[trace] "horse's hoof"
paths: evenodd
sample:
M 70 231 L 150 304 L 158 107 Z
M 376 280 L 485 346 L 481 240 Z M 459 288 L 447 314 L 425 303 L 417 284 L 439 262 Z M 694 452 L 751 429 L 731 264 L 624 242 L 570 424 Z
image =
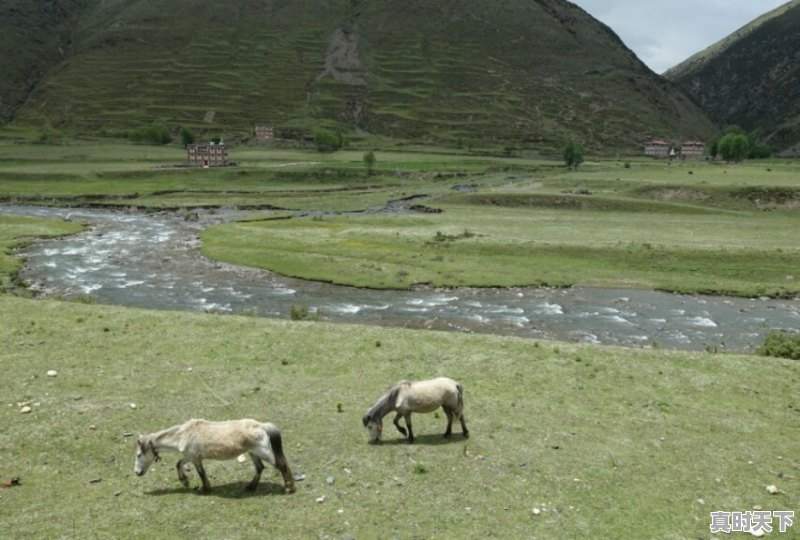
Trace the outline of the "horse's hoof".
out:
M 447 432 L 443 434 L 443 437 L 447 439 L 449 439 L 451 437 L 451 433 Z
M 464 439 L 469 438 L 469 432 L 464 432 L 463 435 Z

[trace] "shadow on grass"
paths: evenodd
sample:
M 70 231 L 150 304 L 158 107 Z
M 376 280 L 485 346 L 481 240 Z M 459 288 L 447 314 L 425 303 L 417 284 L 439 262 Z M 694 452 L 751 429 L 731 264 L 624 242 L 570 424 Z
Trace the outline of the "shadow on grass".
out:
M 180 485 L 172 488 L 158 489 L 145 492 L 146 495 L 157 496 L 163 496 L 181 494 L 191 494 L 229 499 L 244 499 L 252 497 L 258 497 L 266 495 L 284 495 L 284 488 L 283 484 L 275 483 L 262 480 L 255 491 L 246 491 L 245 486 L 249 483 L 244 481 L 238 482 L 232 482 L 225 484 L 212 485 L 210 491 L 206 493 L 201 493 L 198 486 L 187 488 Z
M 446 439 L 442 434 L 437 434 L 415 435 L 414 445 L 424 445 L 435 446 L 458 443 L 467 440 L 459 433 L 455 433 Z M 383 439 L 378 446 L 385 445 L 390 445 L 409 444 L 407 438 L 398 433 L 398 437 L 391 439 Z

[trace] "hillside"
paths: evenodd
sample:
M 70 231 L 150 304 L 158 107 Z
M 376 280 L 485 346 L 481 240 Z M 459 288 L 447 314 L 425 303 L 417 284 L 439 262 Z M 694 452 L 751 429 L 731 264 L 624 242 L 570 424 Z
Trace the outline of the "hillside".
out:
M 432 142 L 474 141 L 485 144 L 559 146 L 572 137 L 592 147 L 636 147 L 649 136 L 704 137 L 713 131 L 712 123 L 680 90 L 645 67 L 614 33 L 579 8 L 563 0 L 413 0 L 401 2 L 394 0 L 249 0 L 232 4 L 199 0 L 75 0 L 70 55 L 41 77 L 14 119 L 16 126 L 48 126 L 68 132 L 118 131 L 159 121 L 232 136 L 245 136 L 256 122 L 273 124 L 284 133 L 307 133 L 314 125 L 327 125 L 348 131 Z M 25 49 L 40 38 L 32 35 L 20 39 Z
M 800 0 L 793 0 L 753 21 L 733 34 L 667 71 L 664 75 L 679 85 L 696 99 L 716 122 L 723 124 L 737 124 L 749 131 L 754 131 L 757 137 L 780 150 L 800 142 L 800 56 L 796 55 L 800 47 Z

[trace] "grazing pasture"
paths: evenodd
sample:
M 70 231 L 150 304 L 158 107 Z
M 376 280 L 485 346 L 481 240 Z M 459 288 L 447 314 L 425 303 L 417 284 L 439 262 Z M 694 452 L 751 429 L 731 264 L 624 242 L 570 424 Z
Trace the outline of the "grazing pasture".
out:
M 105 537 L 370 538 L 708 538 L 711 511 L 783 510 L 799 508 L 800 478 L 796 433 L 800 423 L 800 365 L 796 361 L 748 356 L 697 354 L 571 345 L 510 338 L 129 309 L 78 303 L 27 300 L 0 295 L 0 363 L 4 367 L 0 385 L 0 481 L 20 476 L 20 485 L 1 491 L 0 512 L 5 527 L 19 537 Z M 281 428 L 285 455 L 298 479 L 295 494 L 285 495 L 281 475 L 268 466 L 255 493 L 243 491 L 253 474 L 252 463 L 233 460 L 207 464 L 212 490 L 205 496 L 176 482 L 173 458 L 153 465 L 146 476 L 136 478 L 132 464 L 139 435 L 190 419 L 268 418 Z M 382 445 L 368 445 L 362 423 L 363 412 L 396 380 L 425 378 L 453 373 L 463 385 L 471 438 L 443 438 L 444 413 L 414 415 L 416 442 L 410 446 L 401 434 L 386 431 Z

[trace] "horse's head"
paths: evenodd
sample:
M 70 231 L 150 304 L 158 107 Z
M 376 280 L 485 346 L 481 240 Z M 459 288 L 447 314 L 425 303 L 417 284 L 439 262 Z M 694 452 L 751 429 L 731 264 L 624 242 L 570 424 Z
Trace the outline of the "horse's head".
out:
M 155 461 L 160 461 L 160 457 L 155 448 L 153 441 L 148 437 L 144 436 L 140 436 L 137 441 L 135 467 L 134 471 L 137 476 L 142 476 L 146 473 L 150 466 Z
M 362 418 L 362 422 L 365 428 L 367 428 L 369 435 L 368 441 L 371 443 L 376 443 L 380 442 L 382 430 L 382 422 L 380 418 L 371 417 L 368 413 Z

